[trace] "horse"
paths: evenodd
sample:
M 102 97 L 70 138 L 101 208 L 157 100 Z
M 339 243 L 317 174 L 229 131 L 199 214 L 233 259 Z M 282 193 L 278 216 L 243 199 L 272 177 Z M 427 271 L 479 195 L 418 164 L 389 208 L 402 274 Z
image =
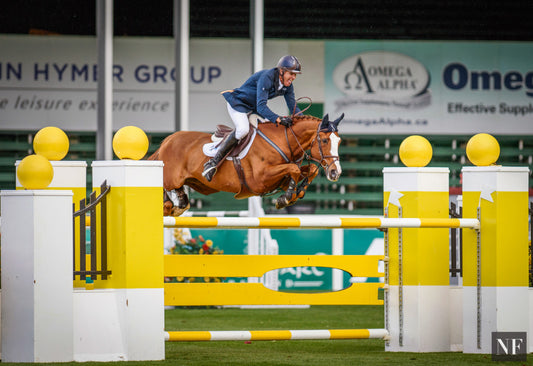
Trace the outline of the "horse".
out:
M 323 119 L 311 116 L 303 115 L 293 116 L 293 125 L 286 127 L 270 122 L 260 123 L 255 131 L 251 126 L 250 133 L 255 133 L 252 144 L 245 156 L 241 159 L 233 157 L 233 164 L 228 159 L 223 159 L 210 183 L 202 175 L 203 165 L 210 158 L 203 153 L 203 145 L 211 142 L 211 133 L 188 131 L 178 131 L 165 138 L 158 149 L 148 160 L 160 160 L 164 162 L 163 175 L 163 186 L 165 193 L 164 214 L 178 216 L 187 210 L 190 206 L 188 197 L 184 189 L 185 184 L 201 194 L 206 195 L 222 191 L 235 193 L 235 199 L 242 199 L 254 196 L 261 196 L 281 190 L 286 191 L 276 200 L 276 208 L 281 209 L 290 205 L 303 198 L 307 189 L 314 178 L 318 175 L 319 169 L 312 161 L 317 163 L 324 169 L 327 179 L 334 182 L 338 180 L 342 172 L 339 160 L 338 149 L 341 140 L 338 134 L 338 125 L 344 115 L 331 122 L 326 114 Z M 305 158 L 309 163 L 301 165 Z

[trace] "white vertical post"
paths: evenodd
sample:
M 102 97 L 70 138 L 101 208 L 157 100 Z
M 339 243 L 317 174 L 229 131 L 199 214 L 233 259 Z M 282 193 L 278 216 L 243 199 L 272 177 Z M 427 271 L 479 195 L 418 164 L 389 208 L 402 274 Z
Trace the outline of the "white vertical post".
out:
M 97 147 L 96 151 L 97 159 L 101 159 L 112 160 L 112 138 L 113 124 L 112 120 L 113 84 L 113 0 L 97 0 L 97 28 L 98 50 L 98 71 L 97 112 L 98 116 L 97 121 Z
M 252 48 L 252 74 L 262 69 L 263 65 L 263 0 L 250 0 L 250 33 Z M 266 254 L 266 248 L 261 248 L 260 231 L 255 229 L 248 229 L 248 255 L 262 254 Z M 248 206 L 249 216 L 254 217 L 265 215 L 264 214 L 260 197 L 250 197 L 248 200 Z M 247 282 L 256 282 L 256 278 L 249 278 Z M 275 281 L 277 282 L 277 275 Z
M 332 255 L 344 255 L 344 229 L 332 229 Z M 332 269 L 332 291 L 338 291 L 343 289 L 343 283 L 344 271 L 337 269 Z
M 175 64 L 176 76 L 175 85 L 175 129 L 179 131 L 185 131 L 189 130 L 189 33 L 189 0 L 174 0 L 174 16 Z
M 74 360 L 73 341 L 73 291 L 72 287 L 73 265 L 72 198 L 72 191 L 56 190 L 17 190 L 1 192 L 2 241 L 1 251 L 2 263 L 2 305 L 1 309 L 2 353 L 2 362 L 68 362 Z
M 252 72 L 254 73 L 261 70 L 263 67 L 263 54 L 264 32 L 264 4 L 263 0 L 250 0 L 250 31 L 252 42 Z

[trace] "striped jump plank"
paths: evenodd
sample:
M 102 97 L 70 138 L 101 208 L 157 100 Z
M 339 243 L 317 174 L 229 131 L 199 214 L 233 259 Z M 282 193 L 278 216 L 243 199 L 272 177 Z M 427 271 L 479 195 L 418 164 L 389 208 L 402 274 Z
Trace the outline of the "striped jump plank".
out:
M 261 341 L 284 340 L 329 340 L 352 339 L 388 339 L 390 333 L 385 329 L 332 329 L 330 330 L 266 330 L 244 331 L 173 331 L 165 332 L 165 340 L 171 342 L 208 341 Z
M 321 229 L 342 228 L 346 229 L 369 228 L 458 228 L 462 228 L 479 229 L 479 219 L 471 219 L 433 218 L 399 218 L 331 217 L 326 216 L 306 217 L 180 217 L 164 216 L 164 227 L 201 228 L 224 228 L 228 229 L 233 228 L 241 229 L 256 228 L 282 229 L 297 228 L 312 228 Z

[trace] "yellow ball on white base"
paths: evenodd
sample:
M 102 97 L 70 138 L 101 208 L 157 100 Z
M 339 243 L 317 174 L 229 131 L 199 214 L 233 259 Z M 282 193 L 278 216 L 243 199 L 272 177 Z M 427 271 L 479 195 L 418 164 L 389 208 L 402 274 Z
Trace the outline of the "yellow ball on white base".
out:
M 54 173 L 52 165 L 48 159 L 41 155 L 30 155 L 21 160 L 21 161 L 17 168 L 16 174 L 19 181 L 24 188 L 31 190 L 44 189 L 48 187 L 53 179 Z
M 432 157 L 432 147 L 428 140 L 422 136 L 416 135 L 412 135 L 403 140 L 400 146 L 399 151 L 399 155 L 402 162 L 408 167 L 423 167 L 427 165 L 431 161 Z
M 135 126 L 125 126 L 116 132 L 113 139 L 113 150 L 120 159 L 140 160 L 145 156 L 148 150 L 149 144 L 148 138 L 143 130 Z
M 498 142 L 492 135 L 485 133 L 479 133 L 472 137 L 468 142 L 466 148 L 467 157 L 474 165 L 479 166 L 489 166 L 493 164 L 498 160 L 500 153 L 500 147 Z
M 65 132 L 58 128 L 53 126 L 48 126 L 38 131 L 33 141 L 33 148 L 36 154 L 41 155 L 50 160 L 60 160 L 65 157 L 69 149 L 69 140 Z

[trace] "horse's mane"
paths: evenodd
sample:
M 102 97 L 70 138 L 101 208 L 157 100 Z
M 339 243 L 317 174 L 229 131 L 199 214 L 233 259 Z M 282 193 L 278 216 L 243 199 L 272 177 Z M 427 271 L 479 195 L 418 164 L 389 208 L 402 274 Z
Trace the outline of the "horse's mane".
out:
M 294 123 L 296 123 L 299 121 L 303 120 L 307 120 L 316 122 L 320 122 L 323 120 L 314 116 L 308 115 L 296 115 L 292 117 Z

